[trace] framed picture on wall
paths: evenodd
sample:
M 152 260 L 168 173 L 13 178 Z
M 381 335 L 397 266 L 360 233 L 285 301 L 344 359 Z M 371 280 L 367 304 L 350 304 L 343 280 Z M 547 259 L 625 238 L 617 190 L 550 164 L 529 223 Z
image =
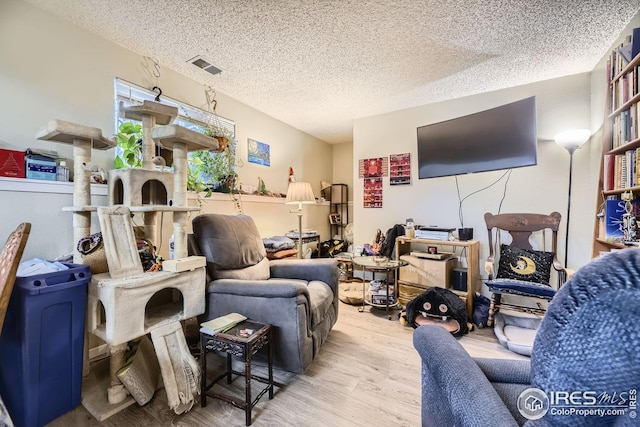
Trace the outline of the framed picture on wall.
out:
M 248 138 L 247 148 L 248 150 L 248 162 L 266 166 L 270 166 L 270 147 L 268 144 Z

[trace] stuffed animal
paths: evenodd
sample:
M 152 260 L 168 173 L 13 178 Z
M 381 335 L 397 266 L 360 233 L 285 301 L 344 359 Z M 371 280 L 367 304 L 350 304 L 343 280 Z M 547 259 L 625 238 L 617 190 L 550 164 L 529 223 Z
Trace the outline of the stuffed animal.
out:
M 467 314 L 465 305 L 460 298 L 448 289 L 434 287 L 428 290 L 408 303 L 406 307 L 406 322 L 414 328 L 426 324 L 434 324 L 445 328 L 455 336 L 460 336 L 469 332 L 469 327 L 467 323 Z

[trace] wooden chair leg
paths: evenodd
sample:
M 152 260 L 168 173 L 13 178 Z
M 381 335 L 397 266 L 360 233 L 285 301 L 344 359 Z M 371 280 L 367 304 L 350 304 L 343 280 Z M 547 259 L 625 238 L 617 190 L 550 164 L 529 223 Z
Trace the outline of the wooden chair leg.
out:
M 501 294 L 492 293 L 490 301 L 489 313 L 487 325 L 490 327 L 493 327 L 493 320 L 494 314 L 498 311 L 500 302 L 501 300 Z

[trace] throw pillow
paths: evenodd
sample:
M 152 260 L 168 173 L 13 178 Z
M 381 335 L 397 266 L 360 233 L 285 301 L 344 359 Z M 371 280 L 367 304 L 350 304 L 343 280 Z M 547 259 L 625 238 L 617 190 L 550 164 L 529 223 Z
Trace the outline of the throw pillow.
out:
M 553 261 L 554 254 L 550 252 L 525 250 L 512 246 L 502 244 L 498 269 L 497 278 L 502 278 L 520 280 L 543 284 L 549 286 L 550 272 Z

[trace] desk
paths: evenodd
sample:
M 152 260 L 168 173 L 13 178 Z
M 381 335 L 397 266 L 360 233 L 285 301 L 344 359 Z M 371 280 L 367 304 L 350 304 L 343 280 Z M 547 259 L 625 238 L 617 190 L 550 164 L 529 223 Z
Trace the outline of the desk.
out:
M 200 337 L 201 354 L 200 358 L 201 364 L 201 407 L 206 407 L 207 391 L 215 385 L 221 379 L 226 377 L 228 385 L 233 381 L 232 374 L 245 377 L 245 400 L 239 400 L 223 394 L 212 393 L 208 396 L 228 402 L 241 409 L 245 409 L 246 425 L 251 425 L 251 412 L 253 407 L 268 390 L 269 399 L 273 399 L 273 389 L 274 385 L 273 376 L 271 340 L 271 329 L 270 325 L 247 320 L 237 325 L 228 331 L 219 333 L 214 336 L 201 332 Z M 225 372 L 216 377 L 211 383 L 207 383 L 207 372 L 206 353 L 213 351 L 225 352 L 227 357 Z M 251 361 L 253 354 L 266 346 L 268 365 L 268 378 L 259 377 L 251 374 Z M 265 388 L 260 391 L 254 400 L 251 399 L 251 379 L 267 384 Z M 232 355 L 244 361 L 245 366 L 244 373 L 232 370 Z M 250 329 L 254 331 L 252 335 L 245 337 L 238 335 L 242 329 Z
M 391 319 L 390 309 L 399 306 L 398 299 L 397 272 L 400 267 L 409 264 L 403 260 L 390 260 L 383 257 L 362 256 L 352 258 L 353 264 L 363 269 L 363 304 L 359 311 L 363 313 L 365 305 L 381 308 L 386 308 L 388 319 Z M 372 273 L 372 279 L 375 279 L 375 272 L 384 272 L 386 276 L 386 292 L 382 294 L 370 294 L 368 299 L 365 292 L 367 286 L 366 275 L 367 270 Z M 389 289 L 393 284 L 393 294 L 390 296 Z M 379 301 L 384 300 L 384 305 Z M 374 297 L 380 297 L 375 300 Z M 392 276 L 392 280 L 388 279 Z

